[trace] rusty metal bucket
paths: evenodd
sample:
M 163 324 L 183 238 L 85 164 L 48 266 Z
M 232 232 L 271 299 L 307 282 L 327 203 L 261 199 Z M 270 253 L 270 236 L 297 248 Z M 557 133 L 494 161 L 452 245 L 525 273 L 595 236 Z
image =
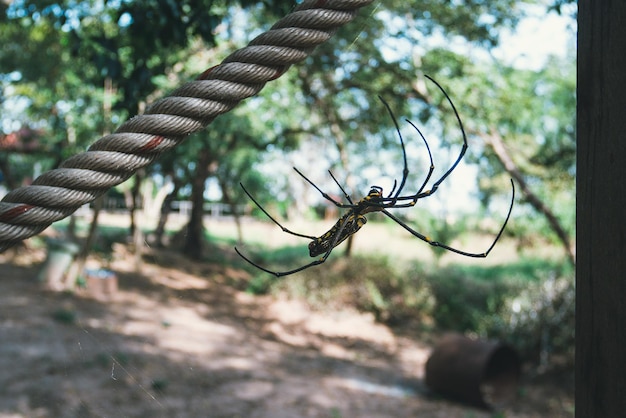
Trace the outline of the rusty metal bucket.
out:
M 517 390 L 517 386 L 521 371 L 521 364 L 517 352 L 511 347 L 501 342 L 473 339 L 457 334 L 446 334 L 440 341 L 434 349 L 425 366 L 425 383 L 432 390 L 448 397 L 480 407 L 487 408 L 499 408 L 503 406 L 514 398 Z

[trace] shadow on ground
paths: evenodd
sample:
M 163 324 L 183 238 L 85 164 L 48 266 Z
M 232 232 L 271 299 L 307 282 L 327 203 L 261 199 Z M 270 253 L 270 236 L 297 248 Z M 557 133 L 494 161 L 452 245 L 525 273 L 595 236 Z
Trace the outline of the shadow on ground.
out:
M 490 417 L 490 413 L 451 403 L 428 394 L 421 383 L 422 371 L 430 349 L 415 337 L 394 334 L 391 329 L 375 322 L 371 316 L 348 310 L 340 312 L 313 312 L 303 303 L 274 296 L 251 296 L 239 290 L 249 277 L 245 271 L 213 264 L 195 263 L 165 251 L 152 251 L 145 259 L 139 274 L 122 257 L 110 265 L 119 278 L 120 290 L 112 300 L 100 301 L 76 294 L 47 292 L 35 279 L 39 267 L 23 258 L 0 257 L 0 417 L 403 417 Z M 522 398 L 506 412 L 506 417 L 573 416 L 565 411 L 572 401 L 565 390 L 546 385 L 525 387 Z

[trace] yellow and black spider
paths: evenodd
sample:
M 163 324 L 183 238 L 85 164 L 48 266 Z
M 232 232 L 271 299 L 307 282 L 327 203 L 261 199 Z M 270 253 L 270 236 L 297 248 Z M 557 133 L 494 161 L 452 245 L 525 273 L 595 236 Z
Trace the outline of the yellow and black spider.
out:
M 246 261 L 261 270 L 279 277 L 295 273 L 316 265 L 324 263 L 334 249 L 347 238 L 357 232 L 367 221 L 365 214 L 373 212 L 381 212 L 390 218 L 414 236 L 427 243 L 467 257 L 482 258 L 486 257 L 494 247 L 505 229 L 513 208 L 515 192 L 513 181 L 511 180 L 512 192 L 511 203 L 505 220 L 494 240 L 486 251 L 479 253 L 466 252 L 433 240 L 427 236 L 413 229 L 386 209 L 413 207 L 419 199 L 430 196 L 435 193 L 440 185 L 452 172 L 462 159 L 468 147 L 467 137 L 460 117 L 456 108 L 447 93 L 440 84 L 430 77 L 426 76 L 442 91 L 453 110 L 462 133 L 463 145 L 460 154 L 452 165 L 433 185 L 431 189 L 424 191 L 434 170 L 434 165 L 431 151 L 425 138 L 419 129 L 411 121 L 406 120 L 418 133 L 426 145 L 430 160 L 430 167 L 425 179 L 416 193 L 412 195 L 400 196 L 408 177 L 409 172 L 404 142 L 398 123 L 387 102 L 380 97 L 392 119 L 399 137 L 404 159 L 403 176 L 398 188 L 396 180 L 390 193 L 385 198 L 382 187 L 372 185 L 368 195 L 355 203 L 329 170 L 330 176 L 338 186 L 349 203 L 342 203 L 335 200 L 322 190 L 295 167 L 294 170 L 305 180 L 321 193 L 323 197 L 338 207 L 348 210 L 333 226 L 330 230 L 318 237 L 293 232 L 283 226 L 267 212 L 241 184 L 244 191 L 262 212 L 285 232 L 292 235 L 310 239 L 309 254 L 312 257 L 322 256 L 303 266 L 291 270 L 280 272 L 272 271 L 257 264 L 244 255 L 235 247 L 236 252 Z

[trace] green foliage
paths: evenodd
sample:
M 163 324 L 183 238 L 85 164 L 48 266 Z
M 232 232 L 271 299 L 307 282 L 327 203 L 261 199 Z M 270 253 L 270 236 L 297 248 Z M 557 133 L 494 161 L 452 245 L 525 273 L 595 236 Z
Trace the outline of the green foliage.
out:
M 505 264 L 489 266 L 475 265 L 461 265 L 449 267 L 453 272 L 452 275 L 459 275 L 470 277 L 474 280 L 479 281 L 506 281 L 518 283 L 524 286 L 542 281 L 546 277 L 552 274 L 562 277 L 572 275 L 574 272 L 571 265 L 562 263 L 561 260 L 551 260 L 535 258 L 522 258 L 514 262 Z
M 116 243 L 127 243 L 128 229 L 126 228 L 119 227 L 101 226 L 100 228 L 94 244 L 93 251 L 105 257 L 110 257 L 113 252 L 113 245 Z
M 573 269 L 569 263 L 539 259 L 523 259 L 518 262 L 499 266 L 451 266 L 428 273 L 427 281 L 436 305 L 432 312 L 435 324 L 441 329 L 475 333 L 486 338 L 495 338 L 510 342 L 528 360 L 544 362 L 547 355 L 557 355 L 568 361 L 573 361 L 574 333 L 574 300 Z
M 486 312 L 498 311 L 503 302 L 502 294 L 503 290 L 501 282 L 478 282 L 456 270 L 444 270 L 437 273 L 438 277 L 431 282 L 432 291 L 437 303 L 437 309 L 433 312 L 435 321 L 442 329 L 447 329 L 463 331 L 474 330 Z
M 233 5 L 223 1 L 189 0 L 174 2 L 167 0 L 150 1 L 136 0 L 102 6 L 101 2 L 88 0 L 83 2 L 63 1 L 49 4 L 35 1 L 14 2 L 3 8 L 0 30 L 4 45 L 0 54 L 0 99 L 9 105 L 3 110 L 2 126 L 28 126 L 40 128 L 43 134 L 37 148 L 29 150 L 34 157 L 11 153 L 0 157 L 1 168 L 7 181 L 13 188 L 25 178 L 32 177 L 33 158 L 43 171 L 56 167 L 62 160 L 84 148 L 127 116 L 138 112 L 141 104 L 157 93 L 163 76 L 178 62 L 187 60 L 203 40 L 213 46 L 216 41 L 216 26 L 232 14 Z M 269 1 L 260 9 L 257 2 L 241 1 L 244 6 L 263 10 L 263 16 L 274 18 L 273 12 L 283 13 L 284 3 Z M 16 102 L 25 106 L 26 112 L 13 111 Z M 203 59 L 205 67 L 194 72 L 202 71 L 213 62 Z M 243 128 L 244 124 L 230 124 Z
M 263 250 L 263 248 L 250 245 L 246 245 L 246 253 L 251 260 L 260 265 L 266 266 L 270 269 L 276 267 L 279 269 L 293 265 L 304 264 L 310 261 L 302 254 L 306 254 L 305 246 L 288 246 L 270 250 Z M 273 283 L 277 280 L 279 281 L 284 279 L 276 279 L 271 275 L 261 271 L 242 260 L 240 265 L 249 271 L 253 274 L 246 291 L 253 294 L 266 294 L 271 291 Z
M 289 177 L 277 170 L 262 172 L 259 164 L 271 151 L 284 161 L 286 152 L 305 142 L 316 151 L 313 163 L 333 168 L 344 165 L 347 191 L 354 194 L 376 183 L 375 176 L 362 174 L 366 168 L 386 177 L 397 177 L 397 165 L 385 160 L 385 148 L 397 149 L 397 140 L 389 119 L 375 98 L 379 93 L 388 101 L 400 119 L 405 114 L 420 126 L 429 121 L 430 128 L 440 128 L 443 134 L 430 144 L 458 143 L 459 130 L 443 97 L 420 76 L 427 72 L 446 86 L 464 117 L 471 139 L 469 157 L 481 167 L 481 198 L 486 205 L 492 197 L 509 191 L 500 163 L 474 139 L 494 128 L 506 136 L 517 163 L 573 234 L 574 118 L 573 114 L 575 75 L 572 59 L 566 62 L 552 60 L 542 71 L 527 71 L 460 54 L 452 41 L 485 51 L 497 44 L 501 28 L 512 28 L 523 15 L 523 1 L 504 0 L 490 2 L 426 0 L 410 3 L 395 0 L 366 7 L 354 23 L 338 30 L 332 40 L 320 46 L 308 60 L 270 84 L 260 94 L 232 112 L 217 118 L 209 131 L 186 141 L 151 168 L 150 175 L 177 179 L 181 198 L 189 195 L 197 170 L 199 151 L 211 153 L 209 177 L 216 178 L 237 204 L 247 201 L 237 185 L 241 180 L 262 204 L 274 202 L 282 213 L 289 213 L 294 201 L 301 216 L 308 206 Z M 139 103 L 164 94 L 247 42 L 252 35 L 292 8 L 287 2 L 240 0 L 243 11 L 226 1 L 188 0 L 179 2 L 135 0 L 101 6 L 99 2 L 90 0 L 81 2 L 14 2 L 3 8 L 0 30 L 4 42 L 0 57 L 0 73 L 5 95 L 28 101 L 26 114 L 2 113 L 15 124 L 46 128 L 40 155 L 0 155 L 1 167 L 12 167 L 16 185 L 32 174 L 33 160 L 45 171 L 85 146 L 128 116 L 137 112 Z M 531 232 L 549 236 L 547 225 L 529 210 L 510 225 L 517 237 Z M 111 115 L 102 114 L 107 101 L 112 101 Z M 241 36 L 241 16 L 248 30 Z M 112 81 L 112 89 L 105 89 L 105 80 Z M 449 224 L 440 224 L 444 235 Z
M 287 265 L 307 264 L 311 260 L 302 254 L 307 255 L 306 246 L 292 246 L 279 248 L 268 251 L 264 251 L 260 248 L 256 248 L 248 245 L 248 256 L 255 262 L 260 265 L 267 266 L 270 268 L 277 267 L 277 269 L 282 269 Z M 276 280 L 273 276 L 261 271 L 241 260 L 241 264 L 253 274 L 253 278 L 250 281 L 246 290 L 248 293 L 260 295 L 269 293 L 273 285 Z
M 541 280 L 524 287 L 517 294 L 508 296 L 501 312 L 485 318 L 481 324 L 480 332 L 495 338 L 505 339 L 513 344 L 517 348 L 524 358 L 532 360 L 545 367 L 552 361 L 557 361 L 561 364 L 572 364 L 574 359 L 575 335 L 575 285 L 573 275 L 560 276 L 554 272 L 548 274 Z
M 246 288 L 246 292 L 251 294 L 258 295 L 262 295 L 267 294 L 270 292 L 273 281 L 273 277 L 269 275 L 265 274 L 262 275 L 258 274 L 249 281 L 249 282 Z
M 229 14 L 229 2 L 208 0 L 186 0 L 173 2 L 168 0 L 140 0 L 119 2 L 115 5 L 109 1 L 106 8 L 97 1 L 90 0 L 77 3 L 73 1 L 60 1 L 53 5 L 43 4 L 37 1 L 16 2 L 8 8 L 9 22 L 17 21 L 26 26 L 37 28 L 50 25 L 52 38 L 60 33 L 64 41 L 56 44 L 42 36 L 43 40 L 63 49 L 64 54 L 71 54 L 72 58 L 86 59 L 90 73 L 82 81 L 101 87 L 105 78 L 113 79 L 122 93 L 118 104 L 120 108 L 136 112 L 140 102 L 155 90 L 154 77 L 162 74 L 179 60 L 178 52 L 190 46 L 192 40 L 200 38 L 210 45 L 215 45 L 216 28 Z M 267 10 L 281 11 L 283 7 L 268 1 Z M 251 1 L 242 1 L 247 6 L 252 6 Z M 49 65 L 53 68 L 53 60 L 49 58 Z M 63 65 L 56 70 L 64 70 Z
M 76 310 L 69 308 L 60 308 L 52 312 L 52 318 L 57 321 L 65 324 L 70 325 L 75 324 L 77 319 L 77 314 Z
M 396 323 L 406 320 L 427 319 L 433 306 L 433 300 L 422 276 L 406 276 L 399 273 L 392 261 L 385 257 L 367 256 L 356 256 L 348 258 L 334 258 L 321 265 L 285 279 L 274 280 L 270 290 L 281 292 L 286 292 L 292 296 L 306 299 L 314 307 L 320 309 L 353 307 L 368 312 L 372 312 L 378 320 L 390 323 Z
M 572 267 L 567 263 L 537 259 L 523 259 L 516 263 L 490 267 L 474 266 L 451 266 L 431 273 L 428 282 L 437 305 L 432 314 L 435 322 L 441 329 L 475 333 L 484 337 L 502 339 L 514 345 L 526 359 L 537 361 L 544 351 L 572 358 L 574 324 L 573 275 Z

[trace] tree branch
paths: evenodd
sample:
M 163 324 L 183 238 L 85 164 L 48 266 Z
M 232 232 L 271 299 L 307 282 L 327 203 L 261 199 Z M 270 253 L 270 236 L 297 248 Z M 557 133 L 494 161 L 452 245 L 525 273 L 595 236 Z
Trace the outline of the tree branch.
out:
M 519 185 L 523 195 L 528 203 L 529 203 L 539 212 L 545 216 L 550 226 L 557 235 L 566 252 L 568 259 L 574 267 L 576 264 L 576 259 L 575 248 L 571 243 L 569 235 L 562 226 L 559 220 L 546 204 L 530 189 L 523 175 L 505 148 L 504 142 L 499 133 L 492 129 L 490 133 L 479 133 L 479 135 L 484 141 L 494 152 L 499 161 L 507 172 Z

